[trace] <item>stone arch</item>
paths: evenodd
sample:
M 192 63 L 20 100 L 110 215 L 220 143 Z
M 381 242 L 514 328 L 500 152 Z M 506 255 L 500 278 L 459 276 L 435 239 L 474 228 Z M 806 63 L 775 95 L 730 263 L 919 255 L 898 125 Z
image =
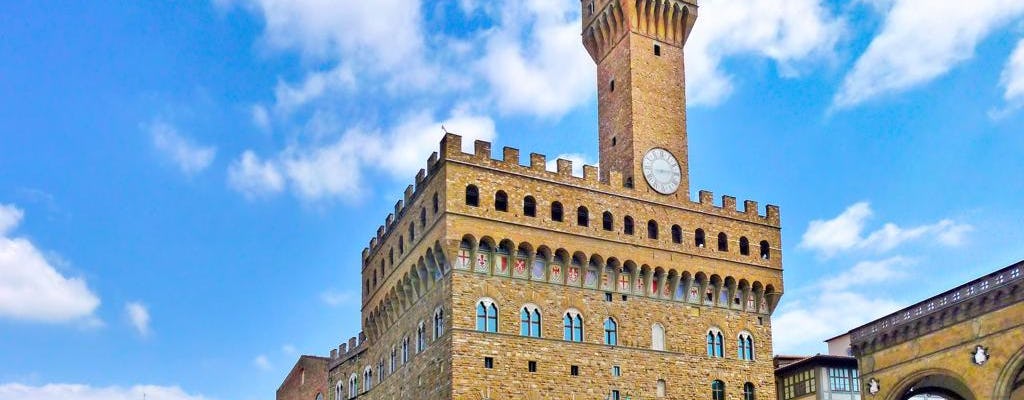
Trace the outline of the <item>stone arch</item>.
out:
M 436 241 L 434 245 L 434 250 L 432 255 L 434 259 L 435 263 L 439 268 L 442 276 L 448 273 L 451 269 L 451 265 L 448 261 L 448 258 L 440 242 Z
M 651 286 L 649 286 L 649 292 L 652 297 L 661 297 L 665 290 L 665 286 L 667 283 L 667 273 L 665 269 L 659 266 L 654 268 L 651 279 Z
M 915 396 L 923 394 L 931 394 L 940 395 L 947 399 L 954 400 L 976 400 L 975 396 L 964 382 L 966 381 L 958 374 L 949 370 L 936 368 L 916 372 L 905 377 L 894 385 L 893 389 L 886 400 L 907 400 Z
M 689 296 L 690 287 L 693 285 L 693 277 L 689 271 L 683 271 L 679 277 L 679 283 L 675 294 L 676 300 L 688 302 L 690 301 Z
M 618 282 L 619 274 L 622 268 L 621 262 L 616 257 L 610 257 L 606 263 L 602 275 L 602 283 L 607 282 L 607 288 L 603 287 L 601 288 L 614 291 L 618 286 Z
M 623 265 L 620 275 L 626 278 L 625 280 L 620 279 L 617 287 L 620 292 L 625 293 L 632 293 L 632 289 L 636 280 L 638 268 L 635 262 L 631 260 L 627 260 Z
M 1007 361 L 1002 370 L 996 378 L 995 387 L 993 391 L 993 399 L 998 400 L 1012 400 L 1024 398 L 1024 347 L 1020 347 Z

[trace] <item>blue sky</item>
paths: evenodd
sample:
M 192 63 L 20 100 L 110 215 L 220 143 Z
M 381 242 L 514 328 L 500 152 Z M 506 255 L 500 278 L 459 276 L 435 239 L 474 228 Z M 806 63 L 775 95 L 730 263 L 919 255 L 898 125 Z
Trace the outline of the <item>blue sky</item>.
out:
M 443 123 L 450 131 L 534 152 L 597 163 L 594 67 L 579 41 L 578 2 L 567 0 L 496 1 L 199 0 L 175 2 L 0 2 L 0 169 L 0 400 L 73 399 L 206 399 L 269 399 L 298 354 L 323 354 L 359 330 L 359 253 L 439 140 Z M 782 206 L 786 294 L 773 319 L 777 354 L 824 352 L 821 340 L 961 282 L 1024 258 L 1021 197 L 1024 187 L 1024 3 L 1013 0 L 865 0 L 841 3 L 816 0 L 705 0 L 687 50 L 691 187 Z

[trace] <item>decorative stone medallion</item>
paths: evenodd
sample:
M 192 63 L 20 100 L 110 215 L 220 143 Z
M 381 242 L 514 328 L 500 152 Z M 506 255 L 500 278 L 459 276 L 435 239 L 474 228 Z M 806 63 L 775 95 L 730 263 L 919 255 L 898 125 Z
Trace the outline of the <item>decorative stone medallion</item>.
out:
M 976 346 L 972 355 L 972 362 L 976 365 L 980 366 L 985 364 L 989 360 L 990 356 L 988 348 L 979 345 Z
M 880 390 L 880 383 L 877 379 L 873 378 L 871 378 L 868 383 L 868 393 L 873 396 L 877 394 Z

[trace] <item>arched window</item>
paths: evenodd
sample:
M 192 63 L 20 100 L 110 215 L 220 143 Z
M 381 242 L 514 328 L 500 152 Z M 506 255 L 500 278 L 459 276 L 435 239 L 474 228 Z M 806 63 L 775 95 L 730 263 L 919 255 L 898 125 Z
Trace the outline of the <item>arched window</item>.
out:
M 706 339 L 707 343 L 707 352 L 709 357 L 716 358 L 720 358 L 724 356 L 723 340 L 723 336 L 721 332 L 716 329 L 713 329 L 708 331 Z
M 507 212 L 508 208 L 508 197 L 505 191 L 498 191 L 495 195 L 494 207 L 498 211 L 503 212 Z
M 589 226 L 589 212 L 587 208 L 583 206 L 579 206 L 577 210 L 577 225 L 585 227 Z
M 403 338 L 402 347 L 402 363 L 403 365 L 409 362 L 409 340 L 408 336 L 407 336 Z
M 627 215 L 624 219 L 623 232 L 624 234 L 629 235 L 633 235 L 634 233 L 634 221 L 632 217 Z
M 666 381 L 662 379 L 659 379 L 656 384 L 656 395 L 658 398 L 662 398 L 666 396 Z
M 324 400 L 323 397 L 322 393 L 317 393 L 315 400 Z
M 571 310 L 566 312 L 563 318 L 564 331 L 563 332 L 563 337 L 565 341 L 579 342 L 583 342 L 583 322 L 581 314 L 577 311 Z
M 438 338 L 444 334 L 444 312 L 443 308 L 439 307 L 434 311 L 434 340 L 438 339 Z
M 753 348 L 753 342 L 752 335 L 745 332 L 738 335 L 737 342 L 737 351 L 738 359 L 743 360 L 751 361 L 754 359 Z
M 769 260 L 770 258 L 770 247 L 768 242 L 766 241 L 761 241 L 760 244 L 760 257 L 765 260 Z
M 424 228 L 426 223 L 426 210 L 425 208 L 421 208 L 420 217 L 420 224 L 421 228 Z
M 530 217 L 536 217 L 536 200 L 531 196 L 526 196 L 523 201 L 523 215 Z
M 521 310 L 521 330 L 520 332 L 521 336 L 534 337 L 541 337 L 541 315 L 538 308 L 532 305 L 526 305 Z
M 415 241 L 415 224 L 411 222 L 408 228 L 408 233 L 410 237 L 410 241 L 411 243 Z
M 551 221 L 562 222 L 563 220 L 563 207 L 561 203 L 556 201 L 551 204 Z
M 739 244 L 740 254 L 746 256 L 750 255 L 750 249 L 749 240 L 745 237 L 741 237 L 739 241 Z
M 372 380 L 373 372 L 371 367 L 367 366 L 364 370 L 363 375 L 363 392 L 367 392 L 372 389 Z
M 479 189 L 474 185 L 467 185 L 465 193 L 465 201 L 466 205 L 475 207 L 479 206 Z
M 380 359 L 378 364 L 377 373 L 377 383 L 381 383 L 383 381 L 384 375 L 384 360 Z
M 728 251 L 728 239 L 727 235 L 723 232 L 718 233 L 718 251 Z
M 701 248 L 705 247 L 705 233 L 703 229 L 699 228 L 695 230 L 695 246 L 699 248 Z
M 617 322 L 612 318 L 610 317 L 605 320 L 604 326 L 604 331 L 605 333 L 604 338 L 605 344 L 613 346 L 617 345 Z
M 423 321 L 420 321 L 417 329 L 416 346 L 416 353 L 418 354 L 424 351 L 426 346 L 425 331 L 425 325 Z
M 756 400 L 755 392 L 755 388 L 753 384 L 749 382 L 746 382 L 743 387 L 743 400 Z
M 335 389 L 334 399 L 339 400 L 343 399 L 344 392 L 343 385 L 342 381 L 340 380 L 336 382 Z
M 655 323 L 652 327 L 652 350 L 665 351 L 665 333 L 664 328 L 661 324 Z
M 634 187 L 633 178 L 631 177 L 627 177 L 624 183 L 624 186 L 627 188 L 632 188 Z
M 654 240 L 658 239 L 658 226 L 657 222 L 653 220 L 649 220 L 647 226 L 647 234 L 648 238 Z
M 613 224 L 613 217 L 611 213 L 606 210 L 602 215 L 602 226 L 603 230 L 607 231 L 611 231 L 614 229 Z
M 720 380 L 715 380 L 712 384 L 712 400 L 725 400 L 725 384 Z
M 433 196 L 432 200 L 433 212 L 435 214 L 437 214 L 439 210 L 439 198 L 437 193 L 436 192 Z
M 393 345 L 391 350 L 390 357 L 390 373 L 394 373 L 396 369 L 397 365 L 397 352 L 395 346 Z
M 404 237 L 399 236 L 399 255 L 404 254 Z
M 681 244 L 682 242 L 682 231 L 680 226 L 678 225 L 673 225 L 671 229 L 672 241 L 673 243 L 677 244 Z
M 354 372 L 349 378 L 349 385 L 348 398 L 350 399 L 355 398 L 358 394 L 358 377 Z
M 497 316 L 498 310 L 492 299 L 483 299 L 477 303 L 477 323 L 476 325 L 477 331 L 486 332 L 497 332 Z

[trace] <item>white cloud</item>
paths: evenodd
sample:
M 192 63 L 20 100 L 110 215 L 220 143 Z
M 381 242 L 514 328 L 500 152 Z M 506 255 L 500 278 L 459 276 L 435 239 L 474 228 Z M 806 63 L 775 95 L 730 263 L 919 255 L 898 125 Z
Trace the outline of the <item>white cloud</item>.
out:
M 852 107 L 878 96 L 888 93 L 901 92 L 929 82 L 947 73 L 958 64 L 973 58 L 976 45 L 994 31 L 1024 14 L 1024 2 L 1017 0 L 979 0 L 968 4 L 952 0 L 895 0 L 886 16 L 881 32 L 875 37 L 847 75 L 841 88 L 833 100 L 833 108 L 840 109 Z
M 868 202 L 860 202 L 851 206 L 838 216 L 830 220 L 812 220 L 803 236 L 799 246 L 806 249 L 815 250 L 825 257 L 830 257 L 840 252 L 858 249 L 864 249 L 876 252 L 885 252 L 911 241 L 923 239 L 930 239 L 947 246 L 958 246 L 964 242 L 966 234 L 974 230 L 971 225 L 960 223 L 945 219 L 933 224 L 904 228 L 892 223 L 887 223 L 881 228 L 864 237 L 863 233 L 867 220 L 874 215 Z
M 337 200 L 358 200 L 366 194 L 364 175 L 368 169 L 383 171 L 394 177 L 412 178 L 419 169 L 424 168 L 429 154 L 437 150 L 442 134 L 441 125 L 463 136 L 464 147 L 472 148 L 473 140 L 492 140 L 496 137 L 495 123 L 489 118 L 457 110 L 447 119 L 438 122 L 429 112 L 417 112 L 409 115 L 387 132 L 369 131 L 353 128 L 332 140 L 319 144 L 289 146 L 273 159 L 262 161 L 249 150 L 229 169 L 229 185 L 246 195 L 275 193 L 281 190 L 283 184 L 287 183 L 297 197 L 307 201 Z
M 325 95 L 327 93 L 344 89 L 351 89 L 356 86 L 357 80 L 355 73 L 349 65 L 339 65 L 327 71 L 317 71 L 309 73 L 300 85 L 292 85 L 284 81 L 279 81 L 275 90 L 275 110 L 280 113 L 287 113 Z
M 500 25 L 487 35 L 485 53 L 477 64 L 477 69 L 492 88 L 492 93 L 500 110 L 505 113 L 522 113 L 548 117 L 559 117 L 574 108 L 590 100 L 596 88 L 594 83 L 596 67 L 582 45 L 580 34 L 579 2 L 570 0 L 523 1 L 509 1 L 504 3 L 500 13 Z
M 283 353 L 290 356 L 297 354 L 298 352 L 295 346 L 290 344 L 286 344 L 282 346 L 282 353 Z
M 272 365 L 269 360 L 267 356 L 262 354 L 255 357 L 252 362 L 255 367 L 259 369 L 264 371 L 268 371 L 272 369 Z
M 254 125 L 263 130 L 269 130 L 271 126 L 271 122 L 269 112 L 265 106 L 259 105 L 253 105 L 251 108 L 251 114 Z
M 899 256 L 877 261 L 861 261 L 848 270 L 840 274 L 823 278 L 821 286 L 827 290 L 843 290 L 855 286 L 888 282 L 904 278 L 909 275 L 905 268 L 916 263 L 912 260 Z
M 231 187 L 250 198 L 268 194 L 278 193 L 284 189 L 284 178 L 275 163 L 261 160 L 253 151 L 248 150 L 243 153 L 241 157 L 231 164 L 228 170 L 228 182 Z
M 769 59 L 776 63 L 782 76 L 793 77 L 798 75 L 803 65 L 832 57 L 836 45 L 844 30 L 844 22 L 832 15 L 821 0 L 788 0 L 783 2 L 768 0 L 709 0 L 700 2 L 700 15 L 686 46 L 687 103 L 691 105 L 717 105 L 726 99 L 733 91 L 732 77 L 722 70 L 721 63 L 727 56 L 752 55 Z
M 1003 70 L 1001 76 L 1001 85 L 1004 90 L 1004 98 L 1007 104 L 1004 109 L 990 112 L 990 115 L 994 118 L 1001 118 L 1024 106 L 1024 38 L 1017 45 L 1015 50 L 1010 57 Z
M 348 291 L 342 291 L 328 290 L 321 293 L 320 298 L 326 305 L 333 307 L 358 305 L 360 300 L 359 294 Z
M 101 324 L 92 314 L 100 304 L 99 298 L 88 288 L 84 279 L 65 277 L 55 269 L 34 244 L 25 238 L 9 236 L 11 232 L 20 222 L 24 212 L 12 205 L 0 205 L 0 317 L 26 321 L 54 323 L 78 321 L 91 325 Z
M 822 341 L 900 309 L 904 306 L 901 302 L 890 299 L 864 295 L 848 291 L 837 291 L 821 290 L 817 295 L 801 300 L 793 300 L 783 303 L 772 318 L 773 344 L 777 353 L 813 353 L 815 348 L 823 346 Z
M 138 400 L 144 397 L 148 400 L 208 400 L 209 398 L 199 395 L 188 394 L 178 386 L 137 385 L 129 388 L 116 386 L 102 387 L 96 387 L 78 384 L 48 384 L 41 386 L 31 386 L 15 383 L 0 384 L 0 400 L 49 400 L 53 399 L 72 400 Z
M 583 169 L 584 165 L 596 165 L 596 162 L 589 161 L 586 155 L 575 153 L 568 153 L 566 154 L 560 154 L 553 159 L 547 160 L 546 165 L 546 169 L 549 171 L 557 171 L 557 159 L 563 159 L 572 161 L 572 172 L 574 176 L 583 177 Z
M 125 305 L 125 312 L 132 325 L 140 335 L 144 337 L 149 336 L 150 332 L 150 315 L 147 307 L 140 302 L 130 302 Z
M 216 153 L 216 148 L 211 146 L 203 146 L 195 144 L 180 134 L 175 127 L 160 121 L 150 124 L 148 128 L 154 147 L 168 157 L 185 175 L 193 175 L 206 169 L 214 160 Z

